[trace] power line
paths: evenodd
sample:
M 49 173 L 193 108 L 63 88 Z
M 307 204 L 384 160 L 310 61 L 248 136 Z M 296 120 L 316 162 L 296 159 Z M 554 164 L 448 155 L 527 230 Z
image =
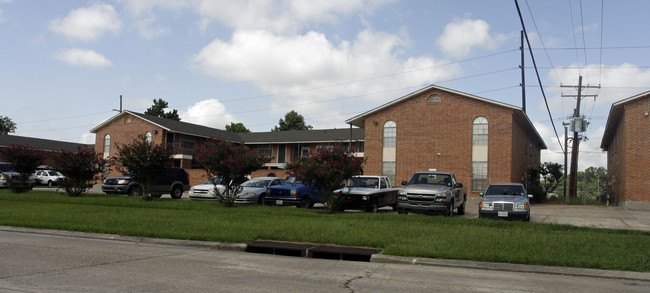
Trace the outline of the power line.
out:
M 534 56 L 530 45 L 530 41 L 527 34 L 523 18 L 517 0 L 514 0 L 516 7 L 524 33 L 531 57 L 535 70 L 538 82 L 540 86 L 540 90 L 544 99 L 548 114 L 551 119 L 551 123 L 558 143 L 561 149 L 564 149 L 562 144 L 560 141 L 555 124 L 552 119 L 552 117 L 548 103 L 541 80 Z

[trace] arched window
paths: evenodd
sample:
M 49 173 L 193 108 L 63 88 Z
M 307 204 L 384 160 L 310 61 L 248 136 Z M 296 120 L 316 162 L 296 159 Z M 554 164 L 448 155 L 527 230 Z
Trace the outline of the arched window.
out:
M 480 192 L 484 191 L 487 186 L 488 176 L 487 177 L 488 163 L 488 121 L 485 117 L 479 116 L 473 120 L 472 143 L 472 191 Z
M 152 141 L 152 133 L 150 132 L 146 132 L 145 137 L 146 137 L 146 141 L 149 143 L 153 142 Z
M 110 149 L 111 139 L 110 134 L 106 134 L 104 138 L 104 143 L 103 154 L 104 158 L 108 158 L 110 154 Z
M 382 175 L 387 176 L 394 185 L 395 180 L 396 168 L 396 140 L 397 138 L 396 133 L 396 123 L 393 121 L 388 121 L 384 124 L 383 133 L 383 146 L 382 169 Z

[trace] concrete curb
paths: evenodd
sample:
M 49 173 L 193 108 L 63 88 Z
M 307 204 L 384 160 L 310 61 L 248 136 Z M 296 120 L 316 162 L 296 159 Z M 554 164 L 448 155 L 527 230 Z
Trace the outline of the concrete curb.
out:
M 377 263 L 407 264 L 412 265 L 435 266 L 490 270 L 513 272 L 534 273 L 539 273 L 555 275 L 581 276 L 639 281 L 650 281 L 650 273 L 593 269 L 547 266 L 486 262 L 410 257 L 392 256 L 379 253 L 371 255 L 370 262 Z M 29 228 L 6 226 L 0 226 L 0 231 L 41 234 L 118 241 L 191 247 L 242 252 L 246 252 L 247 243 L 210 242 L 206 241 L 184 240 L 127 236 L 113 234 L 93 233 L 59 230 Z

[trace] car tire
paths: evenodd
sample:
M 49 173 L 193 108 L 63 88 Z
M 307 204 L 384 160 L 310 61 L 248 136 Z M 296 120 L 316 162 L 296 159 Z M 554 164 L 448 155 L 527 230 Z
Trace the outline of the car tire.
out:
M 52 187 L 53 186 L 53 182 L 50 180 L 49 179 L 47 183 L 48 187 Z
M 183 191 L 181 187 L 177 185 L 172 188 L 170 196 L 174 199 L 179 199 L 182 197 Z
M 261 205 L 265 205 L 265 196 L 263 195 L 259 195 L 258 198 L 258 204 Z
M 445 216 L 450 217 L 454 216 L 453 215 L 454 207 L 454 202 L 452 199 L 452 201 L 448 207 L 447 208 L 445 214 Z
M 128 189 L 127 194 L 129 196 L 138 196 L 140 195 L 139 188 L 136 186 L 132 186 Z
M 376 213 L 378 212 L 379 204 L 377 200 L 372 200 L 369 204 L 367 208 L 367 212 L 372 213 Z
M 465 203 L 464 201 L 462 205 L 457 208 L 457 214 L 460 215 L 464 215 L 465 213 Z
M 309 198 L 310 197 L 304 196 L 300 201 L 298 207 L 301 208 L 307 209 L 311 207 L 311 202 Z

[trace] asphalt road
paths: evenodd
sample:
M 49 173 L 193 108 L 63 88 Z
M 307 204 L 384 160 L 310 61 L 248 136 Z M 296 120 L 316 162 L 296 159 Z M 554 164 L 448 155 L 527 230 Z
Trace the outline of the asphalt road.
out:
M 393 261 L 387 259 L 382 262 L 356 262 L 267 255 L 215 249 L 220 244 L 208 243 L 199 246 L 194 242 L 121 237 L 113 235 L 0 227 L 0 292 L 434 292 L 438 291 L 449 292 L 647 292 L 650 287 L 650 274 L 573 269 L 565 271 L 561 268 L 543 267 L 538 271 L 532 266 L 522 266 L 521 270 L 514 266 L 476 268 L 459 263 L 443 265 L 432 263 L 425 265 L 401 264 L 405 259 Z

